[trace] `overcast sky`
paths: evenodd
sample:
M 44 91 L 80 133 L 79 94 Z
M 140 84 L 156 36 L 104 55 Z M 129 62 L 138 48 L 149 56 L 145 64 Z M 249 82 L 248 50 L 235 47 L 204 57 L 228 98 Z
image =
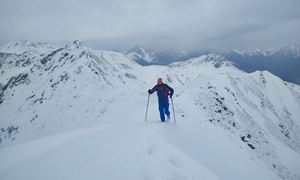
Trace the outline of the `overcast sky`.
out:
M 102 49 L 120 49 L 128 48 L 136 44 L 156 49 L 173 49 L 184 50 L 206 48 L 246 48 L 276 46 L 300 43 L 300 0 L 0 0 L 0 46 L 11 41 L 23 40 L 48 42 L 55 44 L 62 44 L 77 39 L 82 40 L 92 47 Z

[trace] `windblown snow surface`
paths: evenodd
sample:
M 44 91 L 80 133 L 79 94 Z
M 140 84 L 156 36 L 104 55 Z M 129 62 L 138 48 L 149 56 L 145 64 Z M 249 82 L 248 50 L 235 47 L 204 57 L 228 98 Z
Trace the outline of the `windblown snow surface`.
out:
M 285 179 L 300 180 L 300 86 L 286 82 L 266 71 L 259 71 L 249 74 L 236 68 L 224 57 L 214 54 L 209 54 L 183 62 L 172 64 L 168 66 L 141 66 L 120 53 L 109 51 L 92 50 L 78 40 L 63 47 L 25 42 L 12 43 L 0 49 L 0 179 L 7 180 L 29 179 L 34 180 L 98 179 L 163 180 L 212 180 L 216 179 L 233 180 L 251 180 L 255 179 L 268 180 Z M 173 99 L 177 123 L 172 119 L 166 123 L 160 123 L 157 104 L 156 94 L 150 96 L 149 108 L 147 121 L 145 123 L 145 115 L 147 100 L 147 90 L 155 85 L 157 77 L 163 77 L 166 83 L 176 90 Z

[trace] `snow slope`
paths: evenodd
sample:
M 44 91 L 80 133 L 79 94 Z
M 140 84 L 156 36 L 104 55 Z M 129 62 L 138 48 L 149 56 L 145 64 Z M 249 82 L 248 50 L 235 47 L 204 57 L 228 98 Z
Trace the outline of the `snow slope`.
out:
M 128 58 L 133 60 L 141 64 L 153 64 L 158 63 L 158 58 L 154 51 L 153 51 L 150 49 L 137 46 L 135 46 L 127 52 L 124 53 Z
M 94 50 L 89 48 L 78 40 L 63 47 L 49 48 L 37 46 L 33 49 L 25 44 L 20 49 L 24 50 L 20 53 L 1 51 L 0 56 L 0 115 L 1 140 L 0 147 L 0 179 L 7 179 L 152 179 L 273 179 L 299 179 L 300 155 L 299 121 L 300 113 L 300 89 L 298 85 L 285 82 L 268 72 L 256 72 L 249 74 L 236 69 L 230 61 L 219 55 L 211 54 L 167 66 L 141 66 L 121 53 Z M 148 120 L 145 125 L 144 119 L 148 89 L 154 86 L 157 77 L 163 77 L 167 83 L 175 89 L 174 99 L 177 124 L 172 121 L 160 124 L 155 94 L 150 97 Z

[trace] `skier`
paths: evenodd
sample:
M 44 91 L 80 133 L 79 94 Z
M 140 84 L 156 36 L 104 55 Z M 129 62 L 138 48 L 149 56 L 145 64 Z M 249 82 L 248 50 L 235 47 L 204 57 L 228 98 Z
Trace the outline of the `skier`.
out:
M 151 94 L 157 91 L 158 100 L 161 123 L 165 121 L 165 115 L 167 116 L 168 120 L 170 119 L 169 102 L 168 95 L 169 97 L 169 94 L 171 99 L 174 92 L 174 90 L 166 84 L 164 84 L 162 78 L 158 78 L 157 83 L 153 88 L 148 90 L 148 93 Z

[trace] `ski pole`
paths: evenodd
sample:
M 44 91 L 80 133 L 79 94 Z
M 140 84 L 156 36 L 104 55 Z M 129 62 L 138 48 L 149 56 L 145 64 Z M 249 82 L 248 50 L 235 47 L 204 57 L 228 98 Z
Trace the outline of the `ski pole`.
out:
M 174 107 L 173 98 L 171 98 L 172 105 L 173 113 L 174 121 L 176 125 L 176 121 Z
M 148 97 L 146 110 L 145 119 L 145 124 L 147 121 L 147 116 L 148 110 L 149 100 L 150 94 L 148 94 Z

